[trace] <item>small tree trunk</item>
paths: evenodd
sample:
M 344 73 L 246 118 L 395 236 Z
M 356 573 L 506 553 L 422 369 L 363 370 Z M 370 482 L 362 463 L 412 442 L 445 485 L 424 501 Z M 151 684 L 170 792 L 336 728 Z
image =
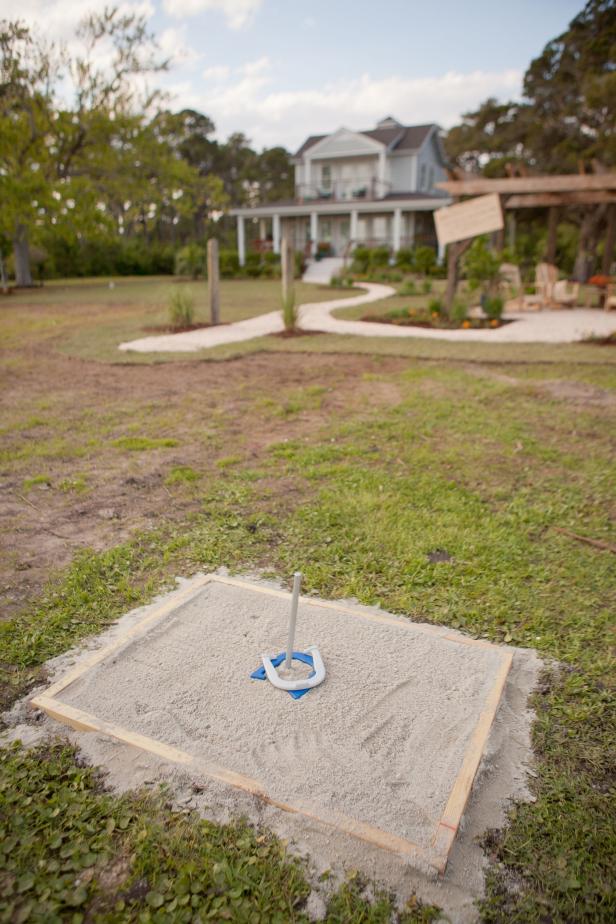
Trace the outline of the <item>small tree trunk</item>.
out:
M 447 250 L 447 265 L 448 269 L 447 280 L 447 284 L 445 294 L 445 309 L 447 314 L 450 319 L 454 302 L 459 276 L 459 260 L 472 244 L 474 239 L 470 238 L 465 240 L 449 244 Z
M 616 205 L 611 204 L 609 208 L 608 217 L 602 262 L 602 274 L 609 275 L 614 255 L 614 249 L 616 242 Z
M 208 241 L 207 246 L 207 261 L 208 283 L 211 325 L 219 325 L 220 317 L 219 272 L 219 263 L 218 240 L 213 238 Z
M 17 287 L 32 287 L 34 283 L 32 278 L 27 230 L 23 225 L 18 225 L 15 236 L 13 241 L 16 283 Z
M 3 294 L 8 294 L 8 283 L 6 271 L 6 265 L 4 257 L 1 253 L 0 256 L 0 281 Z

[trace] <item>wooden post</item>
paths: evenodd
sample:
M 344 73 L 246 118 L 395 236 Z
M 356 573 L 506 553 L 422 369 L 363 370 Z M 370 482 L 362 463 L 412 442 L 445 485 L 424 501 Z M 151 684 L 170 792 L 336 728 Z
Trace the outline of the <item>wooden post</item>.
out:
M 451 318 L 451 313 L 454 303 L 458 280 L 459 272 L 459 260 L 472 244 L 474 238 L 470 238 L 465 240 L 449 244 L 447 250 L 447 264 L 448 268 L 447 279 L 447 284 L 445 294 L 445 307 L 447 315 Z
M 547 263 L 551 264 L 555 264 L 556 260 L 557 233 L 558 221 L 558 209 L 555 205 L 549 208 L 548 217 L 548 233 L 545 258 Z
M 294 277 L 295 275 L 295 255 L 292 240 L 285 234 L 282 240 L 281 253 L 282 287 L 282 299 L 284 326 L 286 330 L 294 330 L 296 322 L 295 309 Z
M 211 325 L 217 325 L 220 321 L 220 305 L 219 282 L 219 259 L 218 240 L 213 238 L 208 240 L 207 247 L 208 283 Z

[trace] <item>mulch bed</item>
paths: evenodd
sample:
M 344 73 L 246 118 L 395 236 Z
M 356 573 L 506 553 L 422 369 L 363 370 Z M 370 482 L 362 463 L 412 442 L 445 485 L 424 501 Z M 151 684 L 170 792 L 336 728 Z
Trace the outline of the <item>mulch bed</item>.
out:
M 220 322 L 216 326 L 208 322 L 204 322 L 202 323 L 195 323 L 187 326 L 177 327 L 170 325 L 163 325 L 149 326 L 142 328 L 143 331 L 149 333 L 182 333 L 207 328 L 214 326 L 218 327 L 227 325 L 230 322 Z
M 492 323 L 489 319 L 469 319 L 467 327 L 460 323 L 450 322 L 433 323 L 429 321 L 409 318 L 388 318 L 384 316 L 365 315 L 361 319 L 362 321 L 406 327 L 415 327 L 439 330 L 466 330 L 489 329 L 497 329 L 510 323 L 514 320 L 501 320 L 496 323 Z

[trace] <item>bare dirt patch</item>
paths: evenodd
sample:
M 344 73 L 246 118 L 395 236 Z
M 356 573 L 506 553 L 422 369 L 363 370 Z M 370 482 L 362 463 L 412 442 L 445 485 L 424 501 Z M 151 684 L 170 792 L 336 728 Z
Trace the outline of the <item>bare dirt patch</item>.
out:
M 36 347 L 17 355 L 3 388 L 5 415 L 10 424 L 0 436 L 3 459 L 0 469 L 0 524 L 4 537 L 0 566 L 0 593 L 6 616 L 23 607 L 38 594 L 52 571 L 66 566 L 81 547 L 101 550 L 121 543 L 136 531 L 180 519 L 201 507 L 203 491 L 212 480 L 224 477 L 225 465 L 256 466 L 268 445 L 285 439 L 308 438 L 341 416 L 367 413 L 378 404 L 395 402 L 397 392 L 365 377 L 366 373 L 386 374 L 405 368 L 409 360 L 352 355 L 259 354 L 223 363 L 195 362 L 154 365 L 106 365 L 65 357 Z M 193 484 L 168 480 L 174 469 L 192 469 L 200 480 Z M 134 437 L 150 440 L 150 448 L 133 452 L 117 445 Z M 284 479 L 273 490 L 285 491 Z M 317 390 L 319 400 L 309 398 Z

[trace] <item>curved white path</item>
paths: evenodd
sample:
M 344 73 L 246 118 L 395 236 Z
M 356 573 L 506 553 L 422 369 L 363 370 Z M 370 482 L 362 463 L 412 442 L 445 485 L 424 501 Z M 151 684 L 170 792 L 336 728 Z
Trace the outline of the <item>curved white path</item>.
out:
M 519 314 L 508 313 L 506 317 L 516 322 L 494 329 L 466 330 L 439 330 L 343 319 L 332 316 L 332 310 L 366 304 L 383 299 L 396 293 L 391 286 L 371 283 L 356 283 L 357 287 L 366 290 L 361 295 L 301 305 L 298 309 L 299 324 L 302 329 L 345 335 L 355 335 L 367 337 L 436 339 L 456 342 L 525 343 L 535 342 L 552 343 L 569 343 L 582 340 L 589 336 L 606 336 L 616 331 L 616 315 L 593 309 L 576 308 L 559 311 L 543 311 Z M 225 344 L 239 342 L 280 332 L 284 329 L 281 311 L 275 311 L 236 323 L 182 333 L 152 336 L 120 344 L 119 349 L 123 351 L 150 352 L 190 352 Z

